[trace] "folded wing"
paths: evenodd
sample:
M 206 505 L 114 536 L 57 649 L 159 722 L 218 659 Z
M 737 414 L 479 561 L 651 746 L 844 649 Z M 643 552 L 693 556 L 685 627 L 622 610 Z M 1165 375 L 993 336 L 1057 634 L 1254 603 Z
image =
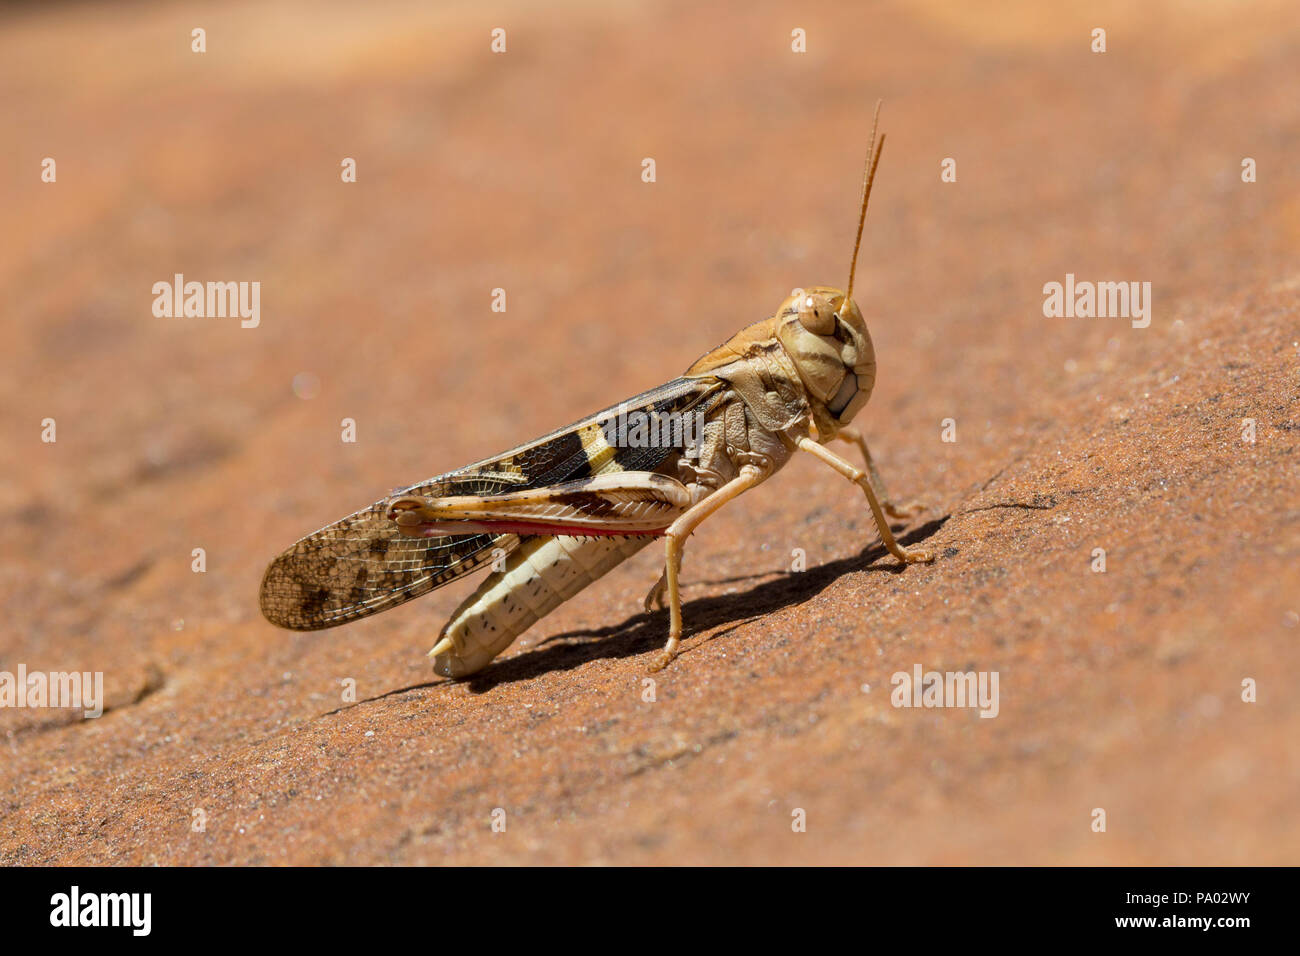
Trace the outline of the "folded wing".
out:
M 518 547 L 522 538 L 537 534 L 592 533 L 575 526 L 572 532 L 549 527 L 543 522 L 511 524 L 516 515 L 500 512 L 495 521 L 436 527 L 414 535 L 398 525 L 396 503 L 409 498 L 423 508 L 435 500 L 457 499 L 462 510 L 455 514 L 463 521 L 472 501 L 568 484 L 569 489 L 586 497 L 571 499 L 566 521 L 572 522 L 580 509 L 608 508 L 623 493 L 621 534 L 654 532 L 654 528 L 634 528 L 627 518 L 634 513 L 675 511 L 662 488 L 619 491 L 599 486 L 584 491 L 572 483 L 615 472 L 652 472 L 685 450 L 662 444 L 656 447 L 619 447 L 605 441 L 611 416 L 636 412 L 685 412 L 702 406 L 719 391 L 719 382 L 707 379 L 678 379 L 498 456 L 413 486 L 304 537 L 271 562 L 261 583 L 260 608 L 269 622 L 292 630 L 314 630 L 332 627 L 400 605 L 459 578 Z

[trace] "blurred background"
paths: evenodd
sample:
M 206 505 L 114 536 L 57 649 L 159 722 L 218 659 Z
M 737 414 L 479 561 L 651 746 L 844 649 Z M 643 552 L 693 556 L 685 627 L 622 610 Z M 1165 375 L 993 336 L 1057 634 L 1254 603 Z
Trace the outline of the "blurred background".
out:
M 56 711 L 0 710 L 0 862 L 675 862 L 1295 863 L 1297 612 L 1295 473 L 1300 25 L 1289 2 L 918 3 L 76 3 L 11 5 L 0 11 L 0 199 L 1 445 L 0 668 L 104 670 L 110 711 L 97 722 Z M 654 548 L 543 622 L 477 683 L 435 684 L 423 656 L 462 588 L 323 635 L 285 634 L 260 619 L 255 598 L 264 564 L 298 537 L 404 485 L 479 459 L 674 377 L 707 349 L 772 311 L 794 286 L 845 284 L 873 104 L 888 135 L 863 239 L 856 294 L 875 339 L 881 373 L 861 422 L 896 497 L 924 499 L 935 568 L 885 574 L 859 495 L 800 461 L 697 534 L 687 563 L 689 650 L 661 679 L 658 704 L 640 700 L 646 652 L 662 643 L 665 620 L 635 613 L 657 570 Z M 1001 671 L 1001 717 L 891 709 L 889 674 L 924 667 Z M 1152 282 L 1153 323 L 1043 317 L 1043 285 L 1066 277 Z M 153 284 L 185 280 L 260 282 L 260 320 L 155 317 Z M 487 816 L 500 805 L 518 822 L 494 842 Z M 1239 701 L 1242 677 L 1268 682 L 1255 706 Z M 1094 546 L 1111 555 L 1107 575 L 1087 572 Z M 809 810 L 808 834 L 790 834 L 794 807 Z M 1109 808 L 1109 832 L 1091 832 L 1093 808 Z M 794 548 L 809 556 L 805 576 L 787 574 Z M 1255 446 L 1239 440 L 1244 417 L 1260 422 Z

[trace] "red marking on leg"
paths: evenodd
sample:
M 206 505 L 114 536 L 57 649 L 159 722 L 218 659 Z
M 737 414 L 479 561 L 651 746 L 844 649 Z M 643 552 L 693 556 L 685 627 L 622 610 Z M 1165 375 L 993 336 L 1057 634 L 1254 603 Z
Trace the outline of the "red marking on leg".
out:
M 506 534 L 589 537 L 646 536 L 656 537 L 664 534 L 668 528 L 630 530 L 606 525 L 584 524 L 559 524 L 521 520 L 486 521 L 481 520 L 454 520 L 435 522 L 424 522 L 400 528 L 403 534 L 413 537 L 431 537 L 485 533 Z

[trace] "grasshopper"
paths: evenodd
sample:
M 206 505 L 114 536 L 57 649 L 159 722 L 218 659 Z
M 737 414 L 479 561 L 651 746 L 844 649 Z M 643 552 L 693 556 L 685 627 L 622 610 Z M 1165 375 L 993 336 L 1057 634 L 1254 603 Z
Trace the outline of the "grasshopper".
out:
M 646 611 L 669 606 L 669 639 L 649 668 L 657 672 L 678 653 L 683 629 L 679 577 L 685 541 L 700 524 L 727 503 L 770 477 L 798 451 L 807 452 L 862 488 L 884 546 L 904 564 L 934 560 L 928 551 L 903 549 L 892 534 L 886 517 L 905 518 L 915 513 L 890 505 L 862 434 L 849 424 L 869 399 L 877 373 L 873 345 L 852 290 L 869 195 L 885 137 L 876 140 L 878 103 L 865 170 L 859 219 L 847 287 L 796 290 L 770 318 L 753 324 L 695 362 L 682 377 L 504 453 L 407 488 L 298 541 L 269 564 L 261 585 L 260 608 L 271 623 L 298 631 L 328 628 L 388 609 L 449 583 L 492 561 L 494 569 L 451 616 L 430 653 L 436 673 L 461 678 L 482 669 L 531 625 L 658 537 L 665 541 L 665 569 L 644 600 Z M 834 438 L 858 445 L 866 467 L 861 469 L 825 447 Z

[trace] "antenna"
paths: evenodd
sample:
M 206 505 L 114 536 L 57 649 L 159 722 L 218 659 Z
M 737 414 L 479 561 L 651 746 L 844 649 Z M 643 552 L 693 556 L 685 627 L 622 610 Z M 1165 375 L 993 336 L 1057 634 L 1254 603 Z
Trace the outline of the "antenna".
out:
M 881 134 L 878 146 L 876 139 L 879 114 L 883 100 L 877 100 L 865 172 L 860 213 L 847 287 L 841 308 L 845 308 L 851 300 L 857 260 L 872 183 L 886 136 Z

